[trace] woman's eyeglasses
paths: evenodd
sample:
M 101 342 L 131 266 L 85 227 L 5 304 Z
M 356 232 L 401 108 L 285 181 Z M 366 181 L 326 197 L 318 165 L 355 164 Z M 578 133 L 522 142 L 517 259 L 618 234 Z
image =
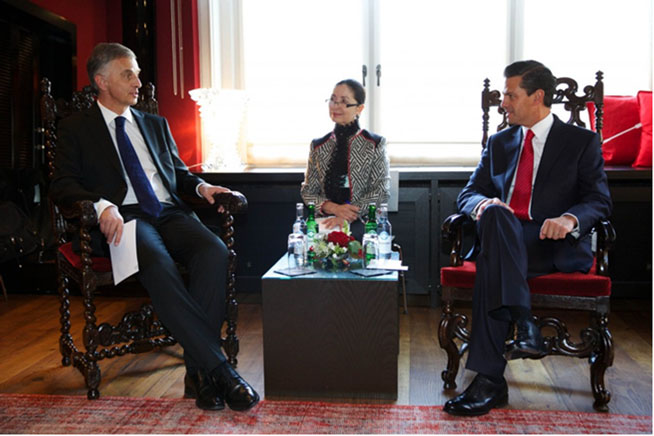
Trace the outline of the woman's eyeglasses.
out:
M 349 108 L 358 106 L 361 104 L 355 103 L 349 103 L 345 100 L 337 101 L 335 99 L 331 98 L 330 99 L 326 99 L 325 102 L 329 104 L 331 106 L 344 106 L 345 108 Z

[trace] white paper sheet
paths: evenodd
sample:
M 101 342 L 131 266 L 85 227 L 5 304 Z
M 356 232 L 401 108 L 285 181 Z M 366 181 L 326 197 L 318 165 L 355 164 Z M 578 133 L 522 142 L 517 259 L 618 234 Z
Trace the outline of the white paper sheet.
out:
M 338 227 L 330 228 L 328 229 L 325 225 L 324 221 L 330 218 L 333 218 L 333 216 L 327 216 L 325 217 L 320 217 L 315 219 L 316 223 L 317 223 L 319 228 L 318 231 L 320 233 L 329 233 L 333 231 L 342 230 L 342 227 L 340 230 Z
M 119 245 L 109 244 L 114 284 L 118 284 L 125 279 L 139 271 L 136 243 L 136 220 L 132 220 L 124 224 L 123 229 L 123 233 Z
M 387 259 L 372 259 L 367 266 L 367 268 L 376 269 L 394 270 L 403 271 L 407 271 L 409 266 L 401 265 L 401 260 Z

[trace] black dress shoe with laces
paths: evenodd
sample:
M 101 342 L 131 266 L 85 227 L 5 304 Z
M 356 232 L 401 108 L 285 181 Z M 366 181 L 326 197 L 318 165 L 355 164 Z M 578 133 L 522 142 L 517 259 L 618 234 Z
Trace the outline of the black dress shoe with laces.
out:
M 538 326 L 530 319 L 525 319 L 516 321 L 517 333 L 516 340 L 508 345 L 504 356 L 507 361 L 515 359 L 541 356 L 547 354 L 546 348 Z
M 184 392 L 184 398 L 194 398 L 197 407 L 204 410 L 223 410 L 225 406 L 224 402 L 217 393 L 216 389 L 205 372 L 201 370 L 187 370 L 184 380 L 185 387 Z
M 255 390 L 235 371 L 229 363 L 225 363 L 211 372 L 210 376 L 218 394 L 231 409 L 237 411 L 245 411 L 255 406 L 259 401 L 259 396 Z
M 503 377 L 501 383 L 496 383 L 486 376 L 482 374 L 478 374 L 465 391 L 457 397 L 446 402 L 443 410 L 451 415 L 464 416 L 477 416 L 487 414 L 491 409 L 504 406 L 508 403 L 508 387 L 505 379 Z

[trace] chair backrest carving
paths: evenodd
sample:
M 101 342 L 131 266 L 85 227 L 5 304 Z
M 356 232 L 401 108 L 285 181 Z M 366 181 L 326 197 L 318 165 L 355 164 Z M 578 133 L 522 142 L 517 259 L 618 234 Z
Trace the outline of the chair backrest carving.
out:
M 553 98 L 553 104 L 562 104 L 565 110 L 570 112 L 570 118 L 565 122 L 583 127 L 587 127 L 580 117 L 581 112 L 586 110 L 586 103 L 593 102 L 595 106 L 595 123 L 596 131 L 600 136 L 602 142 L 603 112 L 603 99 L 604 95 L 603 82 L 603 72 L 599 71 L 596 74 L 596 84 L 583 87 L 583 94 L 577 95 L 578 85 L 574 79 L 566 77 L 557 78 L 555 94 Z M 483 131 L 482 142 L 482 147 L 485 147 L 489 134 L 490 107 L 497 107 L 497 111 L 502 117 L 502 121 L 497 127 L 497 132 L 508 126 L 507 116 L 501 105 L 502 100 L 500 90 L 490 90 L 490 80 L 485 78 L 482 93 L 482 127 Z

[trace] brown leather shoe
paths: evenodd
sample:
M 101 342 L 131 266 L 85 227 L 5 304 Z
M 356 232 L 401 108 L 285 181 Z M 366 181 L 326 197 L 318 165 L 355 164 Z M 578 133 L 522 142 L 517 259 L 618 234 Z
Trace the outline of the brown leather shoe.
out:
M 196 398 L 195 402 L 197 407 L 204 410 L 223 410 L 225 406 L 224 402 L 217 393 L 215 388 L 204 370 L 187 370 L 184 380 L 185 387 L 184 392 L 184 398 Z
M 259 395 L 232 367 L 229 363 L 225 363 L 210 373 L 210 377 L 215 387 L 218 394 L 231 409 L 237 411 L 245 411 L 255 406 L 259 401 Z

